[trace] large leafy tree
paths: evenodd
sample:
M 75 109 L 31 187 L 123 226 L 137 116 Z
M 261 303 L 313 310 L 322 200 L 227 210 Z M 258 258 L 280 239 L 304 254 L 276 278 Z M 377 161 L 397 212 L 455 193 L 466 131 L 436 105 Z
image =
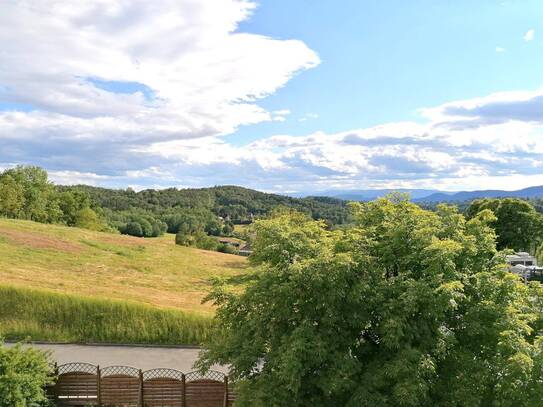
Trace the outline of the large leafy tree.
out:
M 495 248 L 495 234 L 489 224 L 496 220 L 490 211 L 482 211 L 468 221 L 453 208 L 442 205 L 434 212 L 424 210 L 399 196 L 351 206 L 357 223 L 349 230 L 329 232 L 323 225 L 298 214 L 283 213 L 271 220 L 258 222 L 254 256 L 255 270 L 248 278 L 242 291 L 218 282 L 209 298 L 217 305 L 216 330 L 198 364 L 203 370 L 215 363 L 231 364 L 231 377 L 237 382 L 239 394 L 238 406 L 528 406 L 540 405 L 543 392 L 542 290 L 540 284 L 525 285 L 507 270 Z
M 5 171 L 0 175 L 1 183 L 6 179 L 13 179 L 23 194 L 22 203 L 22 207 L 20 211 L 24 218 L 40 222 L 51 222 L 58 221 L 62 214 L 55 197 L 55 192 L 53 184 L 48 181 L 48 176 L 46 171 L 38 167 L 32 166 L 19 166 Z
M 25 202 L 24 191 L 21 185 L 18 184 L 11 175 L 6 175 L 4 176 L 0 176 L 0 214 L 12 218 L 17 218 L 21 216 Z
M 499 249 L 503 249 L 507 248 L 519 251 L 520 250 L 534 252 L 539 244 L 543 241 L 543 215 L 536 211 L 533 205 L 528 201 L 516 198 L 492 199 L 487 198 L 473 201 L 467 209 L 466 213 L 468 218 L 471 218 L 481 211 L 487 209 L 492 211 L 497 218 L 491 223 L 497 234 L 497 244 Z

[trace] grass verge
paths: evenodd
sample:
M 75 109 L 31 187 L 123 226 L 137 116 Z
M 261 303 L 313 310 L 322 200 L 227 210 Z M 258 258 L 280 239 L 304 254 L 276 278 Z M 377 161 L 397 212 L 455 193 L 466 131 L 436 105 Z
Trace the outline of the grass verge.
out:
M 200 344 L 208 334 L 211 324 L 211 318 L 203 315 L 199 315 L 168 308 L 158 308 L 143 304 L 126 301 L 91 298 L 82 296 L 61 294 L 41 290 L 7 286 L 0 286 L 0 335 L 9 340 L 28 339 L 38 341 L 48 341 L 90 343 L 91 342 L 185 345 Z

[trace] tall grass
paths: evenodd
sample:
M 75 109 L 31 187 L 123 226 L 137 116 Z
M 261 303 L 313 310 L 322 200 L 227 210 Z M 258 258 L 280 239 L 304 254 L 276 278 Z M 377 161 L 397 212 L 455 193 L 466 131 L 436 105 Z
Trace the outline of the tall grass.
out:
M 94 342 L 160 344 L 200 344 L 208 334 L 211 324 L 211 318 L 172 309 L 165 309 L 124 301 L 90 298 L 81 296 L 60 294 L 39 290 L 6 286 L 0 286 L 0 335 L 7 339 L 24 339 L 67 342 Z

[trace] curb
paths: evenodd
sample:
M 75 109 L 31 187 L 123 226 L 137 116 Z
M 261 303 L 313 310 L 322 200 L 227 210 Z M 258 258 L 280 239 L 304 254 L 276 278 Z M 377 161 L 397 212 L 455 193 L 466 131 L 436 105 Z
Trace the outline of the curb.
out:
M 115 343 L 97 343 L 89 342 L 91 343 L 65 342 L 58 342 L 36 341 L 23 341 L 5 340 L 4 342 L 7 344 L 14 344 L 18 343 L 34 345 L 71 345 L 78 346 L 101 347 L 130 347 L 166 349 L 202 349 L 202 347 L 197 345 L 173 345 L 151 344 L 137 344 Z

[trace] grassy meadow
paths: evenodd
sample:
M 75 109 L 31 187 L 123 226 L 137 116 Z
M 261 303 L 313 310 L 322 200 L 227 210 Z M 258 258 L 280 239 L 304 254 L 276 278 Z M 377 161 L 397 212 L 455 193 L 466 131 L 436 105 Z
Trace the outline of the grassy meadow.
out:
M 158 238 L 144 239 L 27 221 L 0 219 L 0 333 L 7 338 L 29 336 L 34 340 L 135 342 L 148 343 L 195 343 L 200 341 L 206 331 L 214 311 L 211 305 L 200 303 L 210 287 L 209 278 L 218 276 L 234 277 L 243 273 L 247 263 L 243 257 L 174 245 L 174 236 L 168 235 Z

